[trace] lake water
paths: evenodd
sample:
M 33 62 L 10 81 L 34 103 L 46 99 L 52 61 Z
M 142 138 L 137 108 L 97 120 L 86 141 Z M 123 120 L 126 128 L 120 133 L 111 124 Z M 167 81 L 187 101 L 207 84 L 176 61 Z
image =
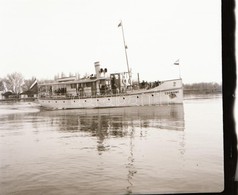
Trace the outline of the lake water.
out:
M 223 161 L 223 135 L 222 112 L 222 96 L 207 96 L 205 97 L 190 97 L 184 100 L 184 105 L 174 105 L 139 107 L 112 108 L 102 109 L 62 110 L 47 111 L 42 109 L 35 103 L 20 102 L 16 103 L 0 103 L 0 194 L 20 194 L 24 195 L 51 194 L 119 194 L 199 192 L 218 192 L 223 190 L 224 184 Z

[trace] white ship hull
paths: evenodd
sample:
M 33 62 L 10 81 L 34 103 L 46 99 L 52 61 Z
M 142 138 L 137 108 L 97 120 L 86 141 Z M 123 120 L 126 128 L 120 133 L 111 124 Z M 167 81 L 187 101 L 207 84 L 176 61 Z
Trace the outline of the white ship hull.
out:
M 101 96 L 90 97 L 84 98 L 73 97 L 69 98 L 53 98 L 55 97 L 47 98 L 39 98 L 39 102 L 42 107 L 54 109 L 70 109 L 93 108 L 117 107 L 138 106 L 150 106 L 154 105 L 175 104 L 183 104 L 183 88 L 181 79 L 173 79 L 175 80 L 163 81 L 162 84 L 154 88 L 149 89 L 137 90 L 131 91 L 124 94 L 117 94 Z

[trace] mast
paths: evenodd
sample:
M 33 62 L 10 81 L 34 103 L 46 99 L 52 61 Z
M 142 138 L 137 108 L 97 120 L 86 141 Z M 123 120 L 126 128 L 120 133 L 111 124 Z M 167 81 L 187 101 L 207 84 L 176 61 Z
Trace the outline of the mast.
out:
M 129 76 L 129 81 L 130 85 L 132 85 L 131 80 L 131 73 L 129 67 L 128 57 L 127 52 L 127 46 L 125 42 L 124 29 L 123 28 L 122 21 L 120 21 L 120 24 L 119 22 L 118 27 L 121 27 L 122 31 L 123 40 L 125 53 L 126 58 L 127 68 Z

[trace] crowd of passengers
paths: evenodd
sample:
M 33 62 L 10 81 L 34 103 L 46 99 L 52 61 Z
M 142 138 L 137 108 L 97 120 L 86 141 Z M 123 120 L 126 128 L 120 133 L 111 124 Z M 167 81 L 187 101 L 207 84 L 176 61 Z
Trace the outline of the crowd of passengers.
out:
M 140 89 L 148 89 L 156 87 L 162 84 L 162 82 L 161 81 L 149 82 L 143 80 L 140 84 Z

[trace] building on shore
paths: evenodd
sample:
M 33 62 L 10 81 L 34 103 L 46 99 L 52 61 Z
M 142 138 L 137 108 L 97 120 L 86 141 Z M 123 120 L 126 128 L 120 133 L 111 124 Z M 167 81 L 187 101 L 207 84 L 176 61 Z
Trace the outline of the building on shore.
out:
M 20 99 L 23 100 L 35 100 L 38 96 L 38 87 L 37 80 L 35 80 L 32 84 L 28 90 L 24 91 L 21 93 L 20 94 Z

